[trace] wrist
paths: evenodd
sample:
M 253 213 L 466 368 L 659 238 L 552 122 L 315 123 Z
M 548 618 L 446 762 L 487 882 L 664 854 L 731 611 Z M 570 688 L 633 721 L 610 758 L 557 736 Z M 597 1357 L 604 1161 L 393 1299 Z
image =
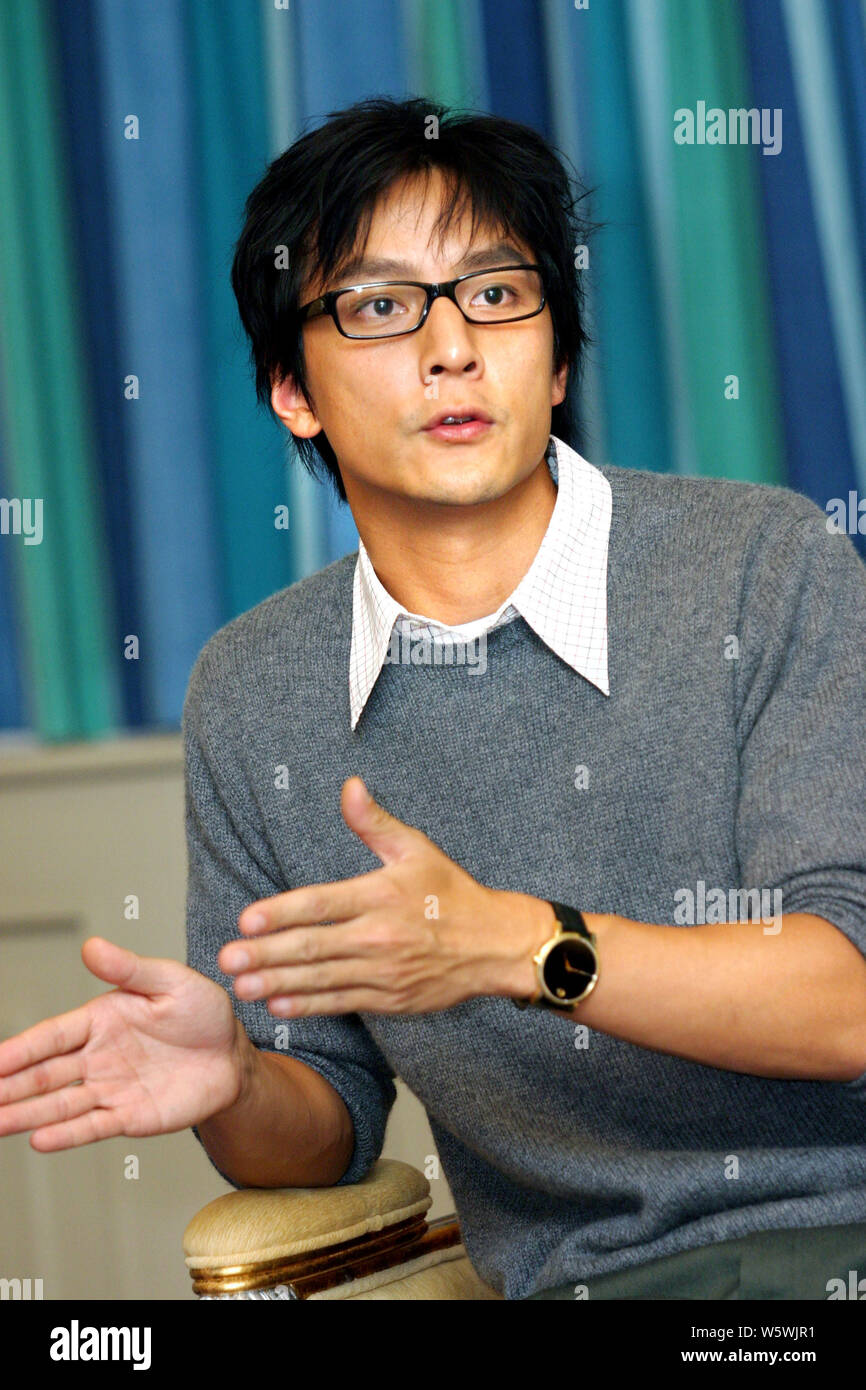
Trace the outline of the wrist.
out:
M 239 1019 L 234 1016 L 234 1036 L 228 1048 L 228 1055 L 235 1075 L 234 1098 L 226 1104 L 221 1104 L 199 1121 L 197 1126 L 200 1137 L 210 1145 L 214 1143 L 222 1145 L 227 1140 L 232 1143 L 234 1134 L 249 1132 L 250 1118 L 258 1103 L 261 1075 L 261 1054 L 250 1040 Z
M 235 1036 L 232 1048 L 238 1079 L 238 1088 L 236 1098 L 222 1113 L 239 1110 L 247 1106 L 256 1088 L 259 1072 L 260 1052 L 250 1040 L 240 1020 L 235 1016 Z
M 516 999 L 524 999 L 536 995 L 538 988 L 534 956 L 557 931 L 555 914 L 550 902 L 527 894 L 502 891 L 501 913 L 507 928 L 500 933 L 504 953 L 499 962 L 499 986 L 494 992 Z
M 530 1001 L 537 1002 L 541 994 L 538 965 L 535 958 L 560 929 L 556 911 L 550 901 L 525 895 L 509 893 L 511 919 L 514 925 L 511 940 L 516 944 L 523 941 L 522 953 L 516 964 L 509 955 L 511 966 L 507 975 L 503 974 L 504 988 L 498 992 L 505 993 L 523 1006 Z M 601 942 L 620 919 L 608 914 L 581 910 L 580 915 L 586 928 L 594 939 L 595 954 L 590 954 L 591 965 L 581 962 L 581 970 L 589 969 L 598 973 L 598 953 Z M 593 992 L 590 984 L 585 993 Z M 544 971 L 547 976 L 548 966 L 545 962 Z

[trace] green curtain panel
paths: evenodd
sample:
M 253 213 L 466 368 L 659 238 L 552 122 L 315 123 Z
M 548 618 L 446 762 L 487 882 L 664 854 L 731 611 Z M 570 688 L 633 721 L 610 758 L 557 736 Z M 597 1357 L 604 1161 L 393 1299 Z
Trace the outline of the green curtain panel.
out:
M 33 727 L 44 740 L 82 738 L 113 729 L 118 719 L 117 653 L 110 648 L 112 588 L 105 555 L 103 522 L 95 480 L 92 424 L 88 410 L 87 365 L 82 356 L 79 332 L 83 308 L 77 291 L 75 254 L 66 216 L 68 191 L 64 185 L 65 150 L 56 115 L 53 78 L 56 62 L 49 14 L 42 0 L 5 0 L 0 7 L 0 275 L 3 309 L 0 316 L 8 448 L 6 474 L 12 496 L 42 502 L 42 542 L 30 545 L 17 538 L 14 556 L 23 609 L 25 640 L 22 662 Z
M 768 158 L 753 145 L 696 143 L 676 145 L 672 162 L 679 291 L 689 385 L 694 411 L 697 473 L 779 484 L 785 480 L 778 386 L 776 378 L 755 159 Z M 695 127 L 702 127 L 698 110 L 751 108 L 738 7 L 709 0 L 668 0 L 667 41 L 670 113 L 688 109 L 695 114 Z

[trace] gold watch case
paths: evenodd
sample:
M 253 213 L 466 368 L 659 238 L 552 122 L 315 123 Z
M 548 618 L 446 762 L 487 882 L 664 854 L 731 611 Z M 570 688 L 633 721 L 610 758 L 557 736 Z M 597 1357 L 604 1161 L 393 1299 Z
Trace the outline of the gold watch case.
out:
M 540 949 L 533 957 L 535 963 L 538 988 L 531 999 L 512 1001 L 521 1009 L 533 1006 L 548 1008 L 561 1013 L 567 1013 L 590 994 L 598 981 L 599 967 L 596 935 L 590 932 L 584 933 L 567 927 L 557 916 L 557 931 Z M 591 969 L 572 969 L 568 963 L 567 955 L 563 952 L 563 972 L 581 976 L 585 982 L 580 992 L 573 995 L 568 994 L 561 984 L 554 990 L 549 987 L 546 976 L 547 961 L 552 952 L 559 951 L 563 944 L 573 949 L 577 941 L 581 943 L 581 953 L 587 953 L 587 964 Z

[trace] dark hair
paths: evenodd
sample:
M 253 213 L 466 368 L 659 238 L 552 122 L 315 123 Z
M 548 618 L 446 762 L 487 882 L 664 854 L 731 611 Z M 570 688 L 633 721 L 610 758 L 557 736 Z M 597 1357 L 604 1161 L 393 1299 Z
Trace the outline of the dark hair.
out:
M 324 124 L 302 136 L 272 162 L 245 202 L 245 223 L 235 249 L 230 278 L 244 329 L 250 339 L 257 398 L 275 416 L 270 400 L 273 382 L 290 377 L 314 407 L 306 378 L 301 326 L 297 318 L 299 295 L 308 278 L 317 274 L 325 283 L 356 246 L 365 244 L 376 202 L 396 180 L 441 169 L 451 196 L 435 225 L 441 237 L 468 205 L 473 238 L 479 224 L 515 233 L 530 248 L 542 271 L 554 332 L 554 368 L 570 363 L 566 398 L 552 410 L 552 432 L 569 444 L 575 443 L 575 403 L 586 346 L 593 341 L 585 329 L 582 272 L 575 269 L 575 251 L 598 225 L 578 216 L 578 204 L 588 193 L 572 183 L 559 155 L 538 132 L 526 125 L 491 115 L 457 111 L 420 97 L 400 101 L 387 97 L 373 97 L 331 114 Z M 294 438 L 303 464 L 315 478 L 325 470 L 341 500 L 346 500 L 337 459 L 323 431 L 310 439 Z M 278 247 L 287 248 L 279 265 Z

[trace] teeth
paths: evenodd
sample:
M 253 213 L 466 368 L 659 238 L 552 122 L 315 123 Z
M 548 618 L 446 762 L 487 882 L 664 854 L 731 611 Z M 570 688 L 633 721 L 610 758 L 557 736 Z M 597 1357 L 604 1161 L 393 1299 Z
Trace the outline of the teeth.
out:
M 442 423 L 447 425 L 452 424 L 458 424 L 467 422 L 474 417 L 447 417 Z

